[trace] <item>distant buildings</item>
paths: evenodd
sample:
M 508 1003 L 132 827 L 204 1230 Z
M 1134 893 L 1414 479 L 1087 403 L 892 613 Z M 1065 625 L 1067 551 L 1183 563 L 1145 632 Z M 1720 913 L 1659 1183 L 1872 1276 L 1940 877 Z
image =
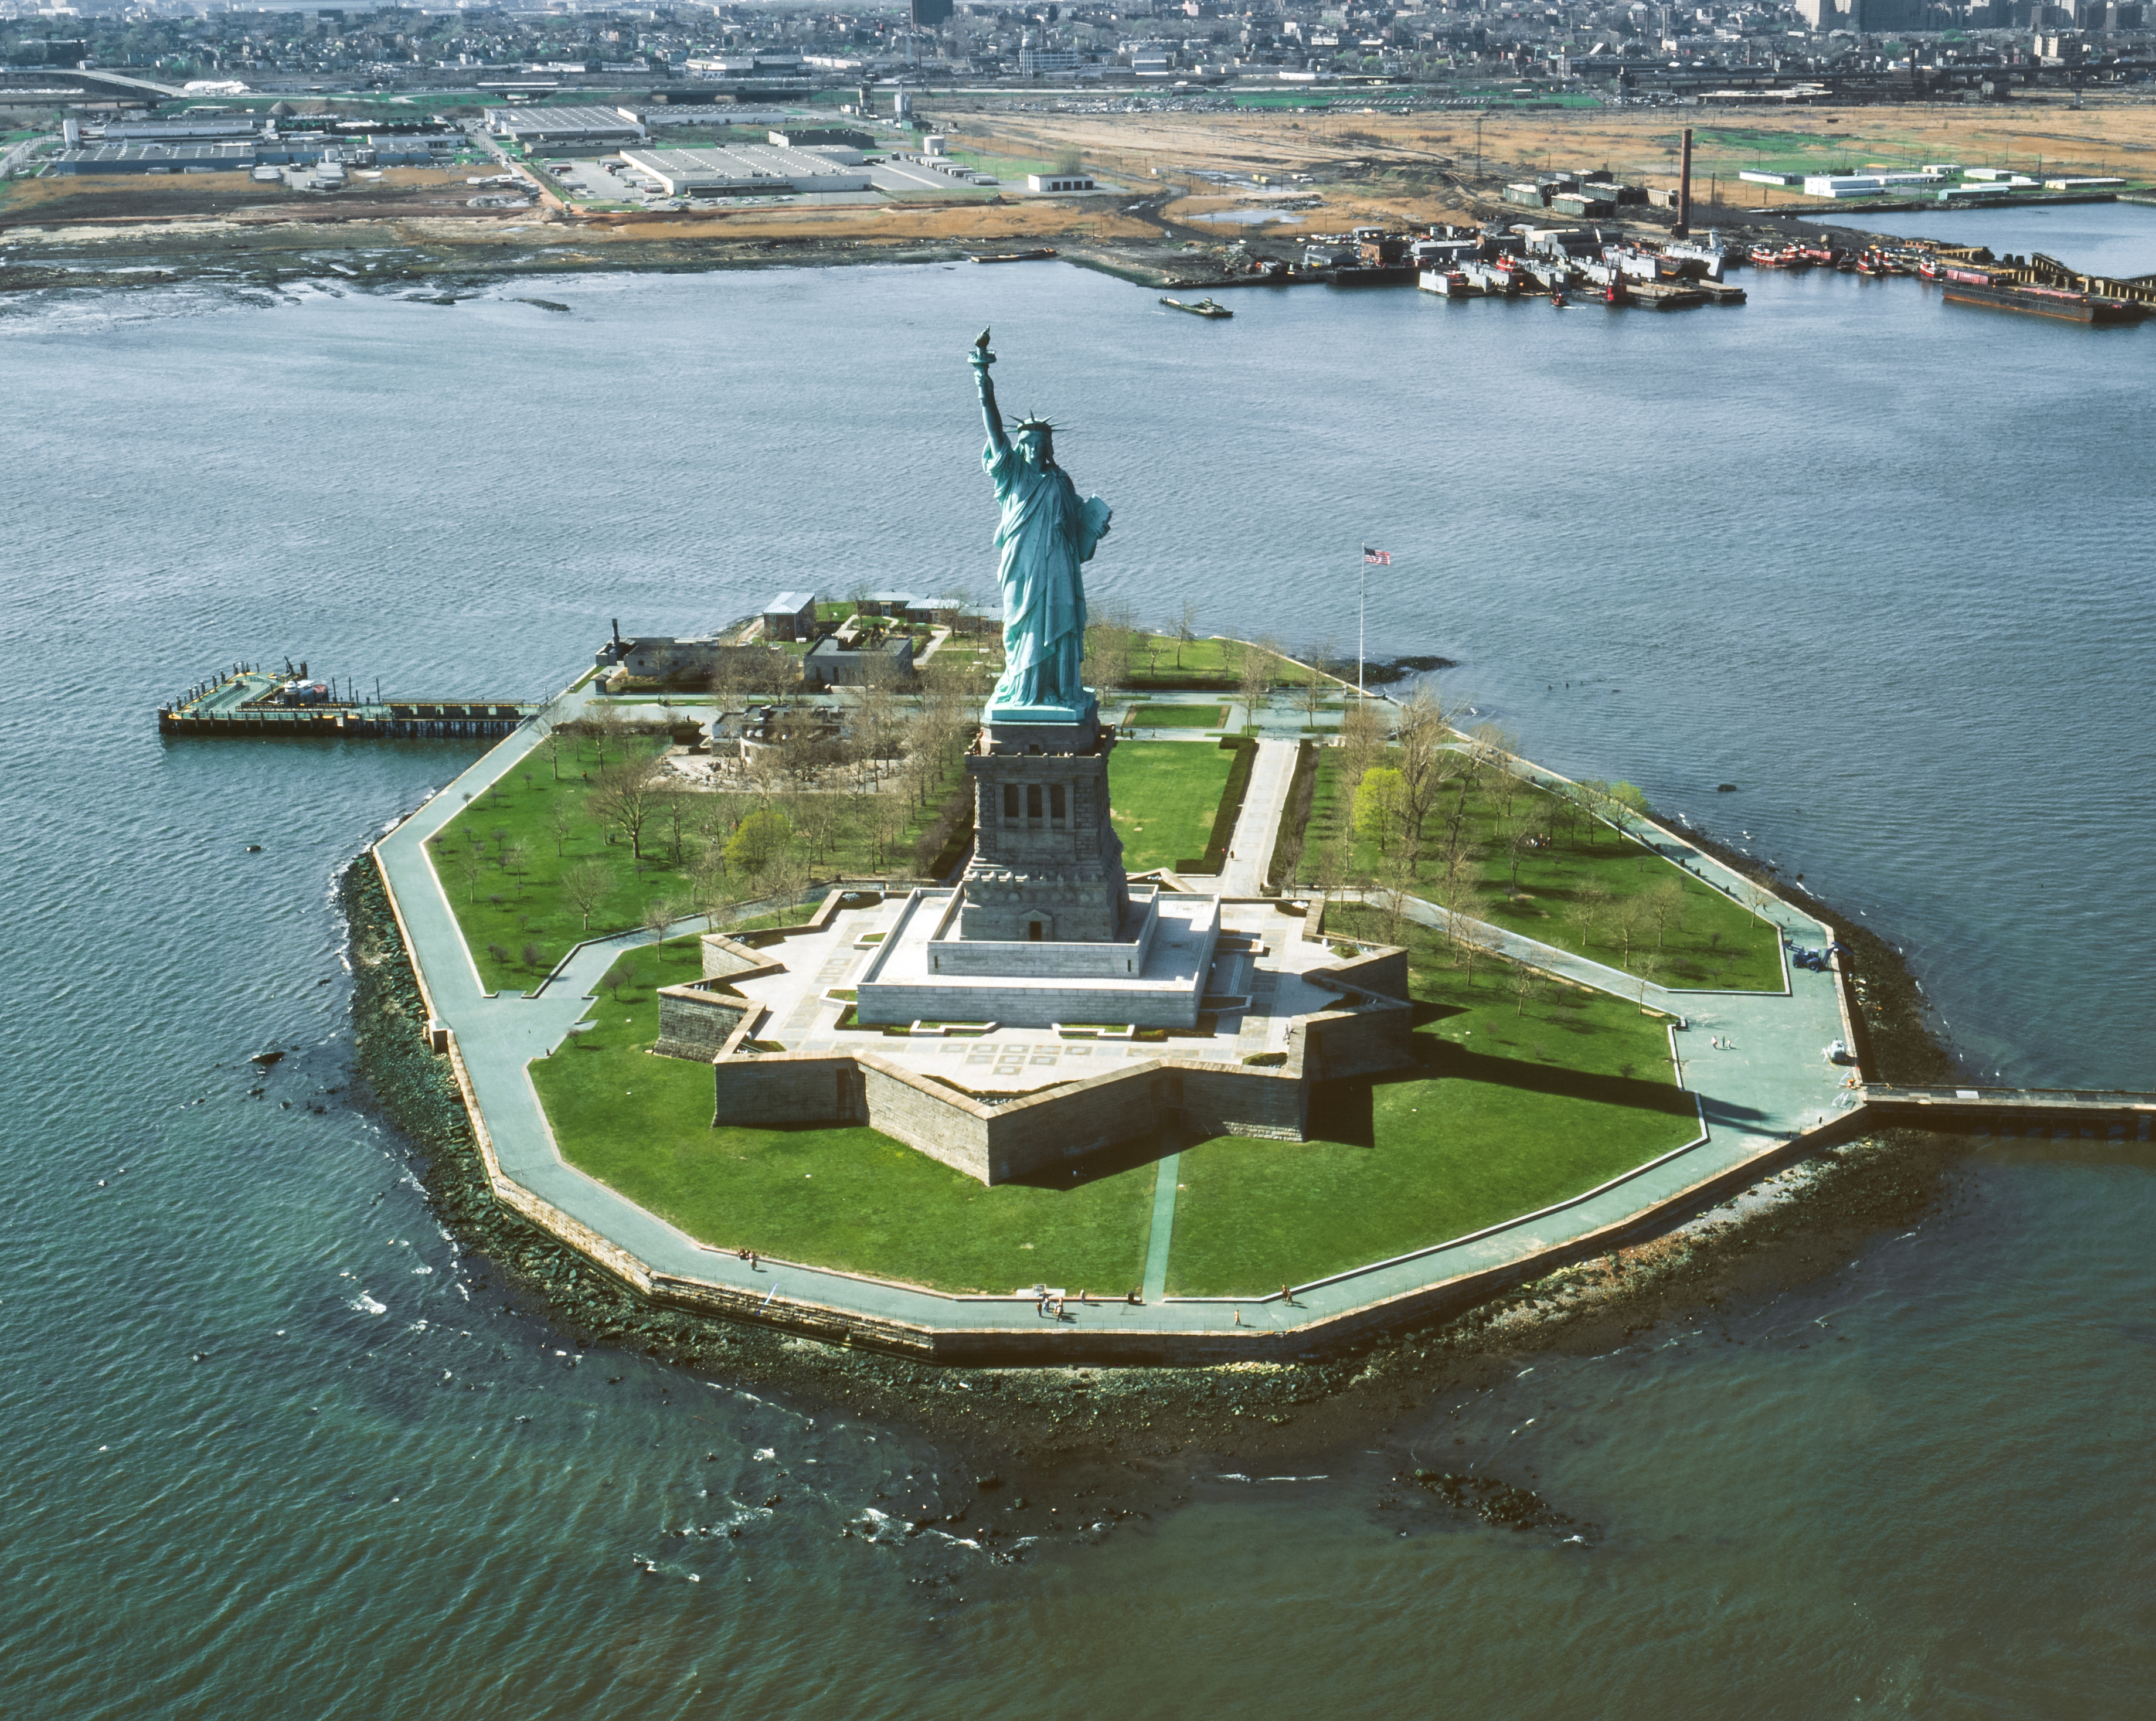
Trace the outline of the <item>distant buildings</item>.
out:
M 531 149 L 611 149 L 645 141 L 649 133 L 633 111 L 625 108 L 598 106 L 508 107 L 485 109 L 484 116 L 486 129 L 495 136 Z

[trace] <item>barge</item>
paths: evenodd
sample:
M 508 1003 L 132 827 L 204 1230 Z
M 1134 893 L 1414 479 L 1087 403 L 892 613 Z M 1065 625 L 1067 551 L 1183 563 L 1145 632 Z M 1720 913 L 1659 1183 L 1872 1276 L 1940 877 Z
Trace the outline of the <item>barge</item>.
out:
M 2003 309 L 2086 324 L 2117 324 L 2135 322 L 2148 313 L 2149 306 L 2134 301 L 2109 297 L 2069 287 L 2000 279 L 1986 270 L 1950 264 L 1938 269 L 1935 277 L 1946 301 Z

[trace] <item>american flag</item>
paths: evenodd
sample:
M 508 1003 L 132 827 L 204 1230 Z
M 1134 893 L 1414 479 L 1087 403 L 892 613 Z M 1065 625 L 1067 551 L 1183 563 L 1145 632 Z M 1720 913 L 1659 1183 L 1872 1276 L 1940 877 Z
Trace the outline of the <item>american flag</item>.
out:
M 1392 558 L 1389 551 L 1373 548 L 1366 545 L 1363 548 L 1363 558 L 1366 565 L 1391 565 Z

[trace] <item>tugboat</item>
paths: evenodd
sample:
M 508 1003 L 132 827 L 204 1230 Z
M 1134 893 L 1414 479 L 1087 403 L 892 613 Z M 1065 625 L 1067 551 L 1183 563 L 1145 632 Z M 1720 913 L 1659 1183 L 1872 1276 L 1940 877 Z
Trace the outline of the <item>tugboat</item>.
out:
M 1231 318 L 1234 314 L 1232 311 L 1219 304 L 1209 296 L 1192 303 L 1163 296 L 1158 301 L 1165 306 L 1214 320 Z
M 1799 255 L 1810 263 L 1834 266 L 1840 262 L 1842 254 L 1832 246 L 1818 244 L 1804 244 L 1795 247 Z
M 1750 254 L 1753 265 L 1763 268 L 1796 269 L 1809 267 L 1811 259 L 1793 244 L 1777 248 L 1763 245 L 1753 247 Z

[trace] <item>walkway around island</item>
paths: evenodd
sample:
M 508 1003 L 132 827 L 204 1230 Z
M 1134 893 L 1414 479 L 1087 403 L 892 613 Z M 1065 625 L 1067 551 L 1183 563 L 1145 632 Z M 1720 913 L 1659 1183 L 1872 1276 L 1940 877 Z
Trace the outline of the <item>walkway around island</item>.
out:
M 537 745 L 545 730 L 534 722 L 501 742 L 381 840 L 375 850 L 439 1042 L 449 1049 L 497 1196 L 657 1302 L 714 1314 L 771 1321 L 832 1342 L 868 1343 L 951 1361 L 1203 1362 L 1313 1354 L 1373 1330 L 1456 1307 L 1660 1228 L 1801 1156 L 1849 1138 L 1876 1121 L 1824 1048 L 1850 1035 L 1841 974 L 1784 970 L 1784 989 L 1773 993 L 1674 992 L 1493 926 L 1481 928 L 1493 946 L 1564 978 L 1683 1016 L 1689 1026 L 1671 1035 L 1681 1082 L 1696 1094 L 1702 1131 L 1698 1139 L 1578 1197 L 1474 1234 L 1268 1297 L 1219 1300 L 1166 1297 L 1165 1276 L 1176 1187 L 1173 1158 L 1159 1168 L 1142 1302 L 1070 1302 L 1052 1315 L 1029 1296 L 963 1296 L 785 1261 L 749 1262 L 701 1243 L 563 1160 L 526 1069 L 567 1036 L 620 951 L 652 940 L 642 929 L 583 943 L 532 995 L 494 994 L 484 989 L 425 842 Z M 1255 895 L 1286 800 L 1278 763 L 1253 789 L 1235 835 L 1235 895 Z M 1732 896 L 1753 887 L 1714 858 L 1658 830 L 1656 845 Z M 1786 902 L 1767 896 L 1763 906 L 1785 934 L 1826 942 L 1828 928 Z M 592 697 L 573 690 L 548 708 L 547 722 L 573 718 Z M 1442 922 L 1443 908 L 1410 898 L 1406 912 L 1426 925 Z M 1294 743 L 1270 742 L 1291 778 Z M 1917 1102 L 1897 1092 L 1902 1115 Z M 665 936 L 696 930 L 685 920 Z

